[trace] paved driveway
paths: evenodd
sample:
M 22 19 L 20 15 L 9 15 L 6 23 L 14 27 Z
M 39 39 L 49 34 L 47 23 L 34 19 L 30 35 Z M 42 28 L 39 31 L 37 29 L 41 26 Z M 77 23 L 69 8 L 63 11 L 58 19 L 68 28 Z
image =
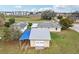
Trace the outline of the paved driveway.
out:
M 79 32 L 79 24 L 73 24 L 73 28 L 72 26 L 71 29 L 76 31 Z

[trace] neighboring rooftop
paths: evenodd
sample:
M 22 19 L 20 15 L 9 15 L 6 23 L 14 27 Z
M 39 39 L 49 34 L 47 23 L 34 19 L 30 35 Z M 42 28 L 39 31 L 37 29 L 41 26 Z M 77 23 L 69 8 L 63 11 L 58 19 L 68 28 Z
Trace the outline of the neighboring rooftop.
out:
M 16 23 L 12 24 L 12 26 L 17 27 L 23 28 L 27 25 L 29 24 L 25 22 L 18 22 L 20 23 Z
M 38 28 L 61 28 L 60 24 L 57 22 L 43 22 L 38 24 Z
M 29 39 L 32 40 L 51 40 L 50 35 L 50 33 L 48 29 L 46 28 L 32 28 L 31 31 Z

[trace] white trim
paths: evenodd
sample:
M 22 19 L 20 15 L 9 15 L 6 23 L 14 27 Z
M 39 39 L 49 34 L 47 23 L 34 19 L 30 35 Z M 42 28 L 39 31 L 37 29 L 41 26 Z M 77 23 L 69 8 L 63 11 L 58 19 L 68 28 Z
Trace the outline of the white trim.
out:
M 33 23 L 32 26 L 32 28 L 38 27 L 38 24 L 37 23 Z

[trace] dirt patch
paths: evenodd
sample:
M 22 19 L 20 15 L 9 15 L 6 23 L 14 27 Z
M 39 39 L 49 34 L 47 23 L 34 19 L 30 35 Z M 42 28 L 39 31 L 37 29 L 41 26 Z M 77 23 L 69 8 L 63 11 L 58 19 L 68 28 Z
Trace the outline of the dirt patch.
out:
M 0 45 L 10 47 L 8 46 L 12 47 L 10 46 L 14 47 L 18 45 L 19 44 L 18 40 L 11 40 L 7 41 L 3 40 L 5 41 L 0 41 Z
M 18 42 L 18 40 L 11 40 L 9 41 L 4 41 L 4 44 L 9 45 L 16 45 Z

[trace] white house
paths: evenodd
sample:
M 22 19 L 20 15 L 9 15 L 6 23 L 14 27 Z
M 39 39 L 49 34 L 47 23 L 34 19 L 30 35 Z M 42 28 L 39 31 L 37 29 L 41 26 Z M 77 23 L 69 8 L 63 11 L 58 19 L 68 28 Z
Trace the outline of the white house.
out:
M 48 29 L 46 28 L 32 28 L 30 34 L 29 41 L 30 39 L 30 46 L 33 47 L 38 48 L 42 48 L 49 47 L 50 46 L 50 42 L 51 38 L 50 37 L 50 33 Z

